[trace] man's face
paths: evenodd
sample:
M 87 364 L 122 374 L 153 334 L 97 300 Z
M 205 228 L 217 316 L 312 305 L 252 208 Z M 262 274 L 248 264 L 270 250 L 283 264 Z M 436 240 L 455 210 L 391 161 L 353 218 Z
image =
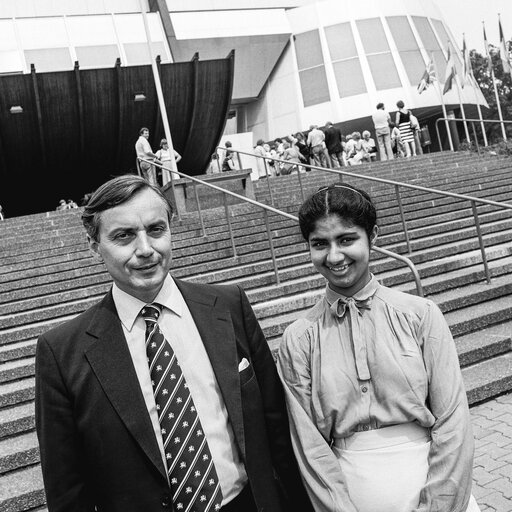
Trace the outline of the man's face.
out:
M 149 137 L 149 130 L 145 130 L 142 132 L 142 136 L 146 138 L 147 140 Z
M 150 188 L 138 192 L 128 201 L 113 208 L 104 211 L 100 218 L 99 241 L 89 240 L 91 250 L 102 259 L 109 273 L 118 287 L 127 293 L 147 303 L 152 302 L 158 293 L 170 269 L 172 252 L 170 227 L 167 210 L 163 200 Z

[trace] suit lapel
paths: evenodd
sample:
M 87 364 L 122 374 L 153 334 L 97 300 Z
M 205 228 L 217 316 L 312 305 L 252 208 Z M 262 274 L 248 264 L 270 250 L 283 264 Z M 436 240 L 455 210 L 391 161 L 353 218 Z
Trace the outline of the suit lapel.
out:
M 98 339 L 86 352 L 86 356 L 105 393 L 120 417 L 137 442 L 162 475 L 167 478 L 149 414 L 147 410 L 136 373 L 111 294 L 110 292 L 103 300 L 87 331 L 91 335 Z
M 245 444 L 241 395 L 238 368 L 239 359 L 237 351 L 235 335 L 229 311 L 215 307 L 217 297 L 212 294 L 209 287 L 188 283 L 174 279 L 190 311 L 204 345 L 215 374 L 226 407 L 233 431 L 243 457 L 245 458 Z

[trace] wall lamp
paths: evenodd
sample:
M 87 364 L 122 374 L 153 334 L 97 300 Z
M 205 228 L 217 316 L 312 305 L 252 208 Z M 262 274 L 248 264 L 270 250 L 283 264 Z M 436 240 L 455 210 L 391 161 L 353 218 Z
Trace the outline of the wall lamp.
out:
M 134 101 L 136 102 L 145 101 L 146 99 L 146 97 L 144 93 L 142 92 L 138 92 L 134 94 Z
M 23 109 L 22 106 L 18 105 L 14 106 L 11 106 L 10 109 L 10 113 L 13 114 L 21 114 L 23 113 Z

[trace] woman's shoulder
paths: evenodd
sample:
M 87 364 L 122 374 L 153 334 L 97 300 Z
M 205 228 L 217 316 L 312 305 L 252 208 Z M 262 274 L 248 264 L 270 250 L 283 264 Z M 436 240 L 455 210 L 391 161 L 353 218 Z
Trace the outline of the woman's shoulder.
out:
M 381 285 L 375 294 L 375 298 L 381 301 L 386 307 L 394 309 L 397 312 L 409 316 L 413 316 L 421 320 L 434 304 L 430 299 L 407 293 Z
M 323 296 L 314 306 L 305 312 L 302 316 L 286 327 L 286 328 L 283 334 L 283 342 L 287 344 L 300 344 L 309 339 L 308 335 L 323 315 L 327 306 L 326 300 Z

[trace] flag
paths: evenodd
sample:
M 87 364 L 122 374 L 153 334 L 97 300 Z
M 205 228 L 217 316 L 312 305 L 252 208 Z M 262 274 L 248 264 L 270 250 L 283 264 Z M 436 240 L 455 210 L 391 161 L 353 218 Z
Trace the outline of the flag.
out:
M 420 94 L 430 85 L 436 80 L 434 65 L 433 59 L 431 58 L 427 66 L 417 87 L 418 94 Z
M 486 35 L 485 26 L 483 27 L 484 43 L 487 57 L 487 65 L 490 73 L 493 70 L 492 61 L 489 49 L 489 44 L 488 44 Z
M 502 63 L 503 67 L 503 71 L 512 74 L 512 66 L 510 62 L 509 55 L 501 24 L 501 22 L 499 19 L 500 48 L 500 56 Z
M 445 78 L 445 84 L 443 90 L 443 95 L 447 93 L 452 88 L 455 77 L 456 72 L 454 62 L 451 54 L 450 47 L 448 47 L 448 55 L 446 71 Z
M 465 39 L 465 35 L 463 35 L 463 45 L 462 52 L 463 66 L 462 82 L 461 84 L 463 88 L 466 83 L 471 83 L 472 71 L 472 67 L 469 52 L 467 48 Z

